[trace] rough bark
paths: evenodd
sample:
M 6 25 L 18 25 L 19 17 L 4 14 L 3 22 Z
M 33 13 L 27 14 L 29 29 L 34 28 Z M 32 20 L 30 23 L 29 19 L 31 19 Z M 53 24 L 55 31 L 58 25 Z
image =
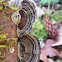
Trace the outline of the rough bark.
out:
M 11 16 L 14 11 L 8 8 L 5 9 L 4 8 L 1 12 L 0 10 L 0 25 L 3 25 L 3 30 L 5 33 L 9 33 L 8 34 L 7 38 L 17 38 L 17 30 L 16 26 L 11 20 Z M 13 45 L 15 51 L 12 53 L 9 52 L 9 48 L 7 52 L 6 50 L 6 56 L 7 62 L 17 62 L 17 45 L 15 46 Z

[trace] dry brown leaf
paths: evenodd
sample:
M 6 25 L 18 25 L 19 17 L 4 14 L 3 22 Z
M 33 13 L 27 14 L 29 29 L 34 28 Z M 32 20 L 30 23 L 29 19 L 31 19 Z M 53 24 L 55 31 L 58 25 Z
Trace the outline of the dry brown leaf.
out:
M 58 33 L 58 37 L 56 38 L 57 40 L 57 42 L 51 46 L 57 46 L 62 45 L 62 21 L 60 21 L 55 24 L 55 28 L 57 29 Z
M 51 46 L 53 46 L 51 45 L 55 43 L 55 41 L 51 39 L 48 39 L 45 44 L 45 47 L 41 50 L 40 59 L 40 60 L 48 62 L 48 60 L 47 56 L 52 57 L 57 56 L 57 55 L 53 50 Z
M 62 21 L 60 21 L 56 23 L 55 26 L 58 32 L 58 36 L 56 41 L 58 41 L 56 43 L 52 44 L 53 49 L 52 47 L 52 49 L 58 54 L 58 56 L 62 57 Z
M 52 49 L 57 53 L 59 57 L 62 57 L 62 45 L 60 46 L 56 46 L 53 48 Z

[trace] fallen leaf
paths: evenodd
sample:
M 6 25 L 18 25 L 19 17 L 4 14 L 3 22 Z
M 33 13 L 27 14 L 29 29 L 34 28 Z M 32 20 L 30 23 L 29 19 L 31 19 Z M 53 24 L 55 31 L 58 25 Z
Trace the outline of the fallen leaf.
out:
M 54 46 L 52 49 L 57 53 L 59 57 L 62 57 L 62 45 L 58 46 Z
M 45 47 L 41 50 L 40 59 L 40 60 L 48 62 L 48 56 L 51 57 L 57 56 L 56 52 L 54 52 L 51 46 L 53 46 L 51 45 L 55 43 L 55 41 L 51 39 L 48 39 L 45 44 Z

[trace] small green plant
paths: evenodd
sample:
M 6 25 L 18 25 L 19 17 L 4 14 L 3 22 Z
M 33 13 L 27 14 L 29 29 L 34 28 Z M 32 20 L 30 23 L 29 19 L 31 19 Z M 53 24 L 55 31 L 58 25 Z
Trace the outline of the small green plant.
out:
M 48 6 L 48 10 L 49 10 L 51 3 L 52 5 L 52 9 L 54 5 L 54 3 L 57 3 L 61 0 L 41 0 L 40 3 L 41 4 L 45 5 L 47 2 Z
M 38 39 L 43 38 L 44 39 L 45 37 L 45 40 L 48 36 L 47 32 L 46 31 L 44 23 L 42 23 L 38 20 L 40 19 L 37 19 L 33 26 L 33 30 L 30 32 L 38 38 Z
M 55 13 L 50 15 L 51 19 L 53 19 L 55 21 L 61 21 L 62 19 L 62 10 L 58 11 L 54 12 Z
M 40 3 L 40 4 L 44 4 L 43 5 L 47 3 L 49 4 L 50 2 L 50 4 L 55 3 L 57 3 L 61 0 L 41 0 Z

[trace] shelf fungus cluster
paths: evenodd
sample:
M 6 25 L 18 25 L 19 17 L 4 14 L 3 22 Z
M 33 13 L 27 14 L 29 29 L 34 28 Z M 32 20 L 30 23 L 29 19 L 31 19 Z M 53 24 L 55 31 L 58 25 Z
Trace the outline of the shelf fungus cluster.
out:
M 19 34 L 18 32 L 19 36 L 18 49 L 18 56 L 21 62 L 23 60 L 25 62 L 39 62 L 39 58 L 40 56 L 39 57 L 40 51 L 39 53 L 40 49 L 40 44 L 37 38 L 34 36 L 30 34 L 26 34 L 26 32 L 29 32 L 32 28 L 32 26 L 36 19 L 37 15 L 36 8 L 36 4 L 32 1 L 34 0 L 30 1 L 32 0 L 23 0 L 21 3 L 21 5 L 18 10 L 13 13 L 11 17 L 13 22 L 16 24 L 19 32 Z
M 19 29 L 25 31 L 23 30 L 27 31 L 30 31 L 32 27 L 32 24 L 35 22 L 36 18 L 36 5 L 33 1 L 27 0 L 23 0 L 21 3 L 21 5 L 17 11 L 13 13 L 11 17 L 13 22 L 16 24 L 17 24 L 17 25 Z
M 18 51 L 18 55 L 19 59 L 24 61 L 25 62 L 39 62 L 40 54 L 40 50 L 39 52 L 40 48 L 40 44 L 37 38 L 34 36 L 30 34 L 24 34 L 23 36 L 19 38 L 19 43 L 18 47 L 19 45 Z

